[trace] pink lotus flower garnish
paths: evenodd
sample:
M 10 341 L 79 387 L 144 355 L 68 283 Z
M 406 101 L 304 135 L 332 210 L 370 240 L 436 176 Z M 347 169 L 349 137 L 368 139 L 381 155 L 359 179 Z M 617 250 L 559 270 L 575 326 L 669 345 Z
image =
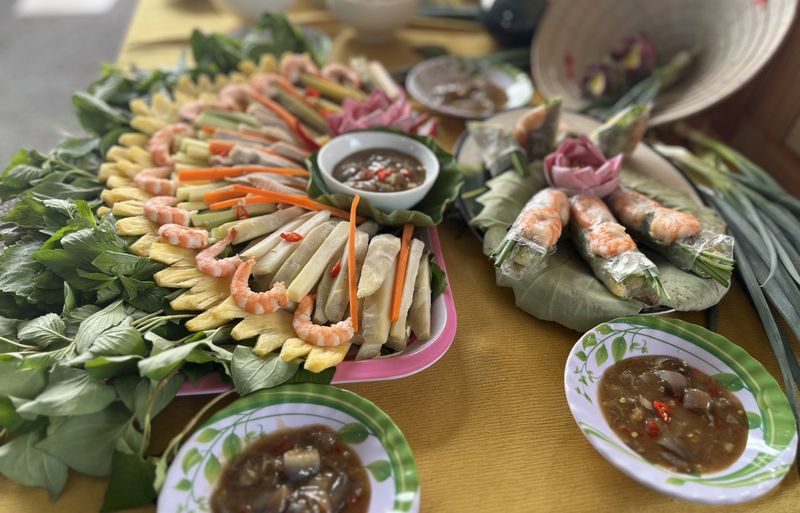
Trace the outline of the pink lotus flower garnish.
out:
M 409 132 L 415 124 L 415 117 L 411 107 L 403 93 L 393 101 L 381 90 L 374 90 L 367 100 L 362 102 L 348 98 L 343 101 L 341 113 L 327 114 L 326 118 L 335 136 L 347 132 L 372 128 L 386 127 L 398 129 Z
M 592 194 L 602 197 L 606 196 L 618 188 L 619 184 L 619 177 L 623 156 L 620 154 L 610 159 L 606 158 L 598 147 L 586 136 L 582 135 L 578 139 L 570 138 L 561 143 L 555 152 L 547 156 L 544 161 L 545 177 L 551 186 L 564 189 L 569 195 L 578 194 Z

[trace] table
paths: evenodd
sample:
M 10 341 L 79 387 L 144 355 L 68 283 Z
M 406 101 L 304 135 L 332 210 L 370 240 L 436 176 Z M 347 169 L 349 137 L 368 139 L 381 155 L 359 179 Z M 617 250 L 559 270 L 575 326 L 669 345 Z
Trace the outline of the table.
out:
M 459 319 L 458 332 L 451 350 L 433 367 L 417 375 L 397 381 L 351 385 L 345 387 L 364 396 L 383 408 L 404 432 L 416 456 L 421 480 L 423 512 L 487 512 L 572 511 L 659 512 L 677 508 L 686 513 L 710 509 L 657 494 L 622 475 L 593 450 L 576 426 L 567 407 L 562 384 L 564 360 L 579 334 L 554 323 L 541 321 L 515 309 L 512 291 L 495 286 L 493 269 L 482 254 L 480 242 L 460 224 L 448 222 L 439 228 Z M 213 11 L 202 1 L 140 0 L 120 57 L 120 63 L 149 67 L 174 63 L 192 27 L 225 31 L 237 27 L 237 19 Z M 325 13 L 302 7 L 292 13 L 294 21 L 309 22 L 334 35 L 334 59 L 362 52 L 384 61 L 390 67 L 413 63 L 412 44 L 440 43 L 455 53 L 478 56 L 494 48 L 490 39 L 480 31 L 433 31 L 422 26 L 404 29 L 392 47 L 362 47 L 352 41 L 351 35 Z M 99 510 L 107 480 L 73 473 L 59 502 L 50 503 L 44 490 L 28 488 L 0 478 L 0 512 L 27 513 L 91 513 Z M 721 303 L 719 332 L 751 352 L 777 377 L 777 365 L 754 309 L 738 283 Z M 207 397 L 178 398 L 155 421 L 152 450 L 158 454 L 169 440 L 206 401 Z M 774 492 L 749 504 L 725 508 L 725 512 L 768 511 L 772 513 L 795 512 L 800 502 L 800 482 L 794 469 Z M 446 119 L 440 138 L 450 148 L 464 125 Z M 676 314 L 686 321 L 705 324 L 704 312 Z M 156 511 L 152 506 L 133 510 L 140 513 Z

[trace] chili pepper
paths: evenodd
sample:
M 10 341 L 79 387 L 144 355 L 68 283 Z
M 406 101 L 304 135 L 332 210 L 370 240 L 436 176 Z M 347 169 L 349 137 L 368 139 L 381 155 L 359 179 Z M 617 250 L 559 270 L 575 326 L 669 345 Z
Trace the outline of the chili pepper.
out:
M 240 220 L 247 219 L 250 217 L 249 213 L 244 202 L 241 202 L 236 205 L 235 210 L 236 217 Z
M 564 54 L 564 62 L 565 72 L 568 80 L 573 81 L 575 73 L 574 72 L 574 57 L 569 53 Z
M 405 178 L 409 178 L 409 179 L 413 177 L 413 173 L 412 173 L 409 171 L 404 169 L 402 172 L 402 174 Z
M 288 242 L 292 243 L 301 241 L 303 239 L 303 235 L 300 234 L 296 232 L 282 232 L 280 235 L 282 239 L 283 239 Z
M 667 423 L 671 421 L 671 418 L 669 414 L 669 406 L 662 401 L 653 401 L 653 406 L 658 413 L 662 420 Z
M 315 98 L 319 98 L 321 95 L 320 91 L 312 87 L 306 87 L 304 91 L 305 96 L 308 97 Z
M 650 437 L 655 438 L 660 434 L 660 430 L 659 425 L 652 421 L 647 424 L 647 431 Z
M 391 172 L 386 169 L 381 168 L 377 172 L 377 178 L 379 181 L 383 181 L 389 176 L 390 176 Z
M 372 171 L 368 170 L 364 173 L 363 177 L 365 180 L 369 180 L 373 178 L 374 174 Z
M 334 266 L 332 268 L 330 272 L 330 277 L 335 278 L 340 274 L 341 268 L 341 260 L 338 260 Z

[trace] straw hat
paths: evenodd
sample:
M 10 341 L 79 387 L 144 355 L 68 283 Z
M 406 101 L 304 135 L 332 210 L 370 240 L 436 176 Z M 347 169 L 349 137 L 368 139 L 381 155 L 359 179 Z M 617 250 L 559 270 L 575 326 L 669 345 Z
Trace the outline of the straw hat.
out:
M 797 8 L 797 0 L 553 0 L 536 32 L 531 53 L 533 76 L 540 93 L 546 96 L 563 96 L 566 107 L 578 109 L 587 104 L 578 87 L 584 70 L 590 64 L 599 62 L 604 54 L 616 46 L 627 36 L 641 31 L 653 41 L 660 59 L 667 59 L 679 51 L 698 48 L 700 53 L 684 78 L 658 96 L 650 124 L 662 124 L 691 115 L 725 98 L 746 83 L 762 68 L 777 49 L 791 27 Z M 566 74 L 571 59 L 574 73 L 571 81 Z

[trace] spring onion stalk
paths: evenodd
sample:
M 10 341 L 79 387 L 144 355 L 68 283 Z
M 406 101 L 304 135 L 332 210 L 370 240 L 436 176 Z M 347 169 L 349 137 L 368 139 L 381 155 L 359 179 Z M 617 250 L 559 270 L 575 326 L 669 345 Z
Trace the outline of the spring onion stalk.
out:
M 800 338 L 800 221 L 800 200 L 790 195 L 763 169 L 736 151 L 696 130 L 685 126 L 679 126 L 678 131 L 704 153 L 700 156 L 680 147 L 657 144 L 655 149 L 684 169 L 708 202 L 715 207 L 726 221 L 736 241 L 734 251 L 739 275 L 755 306 L 779 365 L 789 400 L 800 428 L 800 405 L 795 388 L 800 381 L 800 364 L 787 336 L 780 328 L 775 315 L 781 316 L 796 337 Z

